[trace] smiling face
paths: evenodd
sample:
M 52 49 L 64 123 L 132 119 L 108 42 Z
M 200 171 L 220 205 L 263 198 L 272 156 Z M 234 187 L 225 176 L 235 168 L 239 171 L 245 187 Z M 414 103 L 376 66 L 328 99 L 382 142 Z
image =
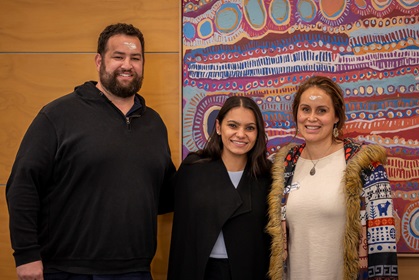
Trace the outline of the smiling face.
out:
M 332 140 L 333 125 L 339 121 L 339 119 L 336 115 L 331 97 L 323 90 L 317 87 L 310 87 L 302 93 L 297 113 L 297 120 L 298 130 L 307 143 L 330 143 Z
M 231 161 L 242 160 L 244 163 L 247 159 L 247 153 L 254 147 L 258 133 L 255 116 L 252 110 L 241 107 L 235 107 L 227 113 L 221 123 L 216 119 L 216 128 L 217 134 L 221 135 L 221 139 L 223 144 L 222 155 L 223 161 Z
M 134 36 L 120 35 L 116 35 L 109 38 L 107 45 L 106 51 L 103 57 L 99 54 L 97 54 L 95 59 L 98 72 L 99 72 L 99 79 L 98 88 L 105 93 L 124 98 L 130 97 L 137 93 L 141 87 L 143 79 L 143 61 L 141 44 L 138 38 Z

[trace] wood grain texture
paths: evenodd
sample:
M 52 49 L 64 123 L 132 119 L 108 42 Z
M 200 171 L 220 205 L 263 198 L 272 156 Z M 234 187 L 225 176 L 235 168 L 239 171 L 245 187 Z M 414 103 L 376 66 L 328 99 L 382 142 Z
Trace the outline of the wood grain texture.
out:
M 181 113 L 180 64 L 180 59 L 179 54 L 148 54 L 146 60 L 143 87 L 139 93 L 146 99 L 146 104 L 158 112 L 167 126 L 169 137 L 169 142 L 171 149 L 173 162 L 177 166 L 179 166 L 181 159 Z
M 415 280 L 419 279 L 419 256 L 415 256 L 417 257 L 400 257 L 398 258 L 399 268 L 399 279 L 402 280 Z
M 9 225 L 9 221 L 8 214 L 5 197 L 4 195 L 5 191 L 5 187 L 0 187 L 0 194 L 1 192 L 0 199 L 0 279 L 4 280 L 8 280 L 17 279 L 15 269 L 15 265 L 10 244 Z
M 98 35 L 106 25 L 118 22 L 131 23 L 140 28 L 144 34 L 146 42 L 145 51 L 150 52 L 179 52 L 180 1 L 172 0 L 146 0 L 126 1 L 110 0 L 94 1 L 76 0 L 61 2 L 50 0 L 15 0 L 13 1 L 0 1 L 0 52 L 95 52 Z

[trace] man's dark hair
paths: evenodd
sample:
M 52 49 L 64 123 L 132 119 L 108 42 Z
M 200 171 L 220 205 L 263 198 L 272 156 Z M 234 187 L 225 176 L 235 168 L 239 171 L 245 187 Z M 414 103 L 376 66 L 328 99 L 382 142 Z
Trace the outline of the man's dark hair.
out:
M 113 24 L 106 27 L 102 32 L 99 37 L 98 42 L 97 53 L 98 53 L 103 57 L 107 50 L 107 44 L 110 37 L 117 35 L 121 35 L 134 36 L 138 38 L 141 44 L 142 50 L 141 49 L 143 61 L 144 61 L 144 44 L 145 46 L 144 38 L 142 32 L 131 24 L 119 23 L 115 24 Z

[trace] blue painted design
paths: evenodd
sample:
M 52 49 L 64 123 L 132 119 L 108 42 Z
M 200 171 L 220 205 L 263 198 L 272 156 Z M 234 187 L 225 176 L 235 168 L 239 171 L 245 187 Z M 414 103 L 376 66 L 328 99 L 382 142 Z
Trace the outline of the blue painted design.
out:
M 203 22 L 199 27 L 199 32 L 201 37 L 206 37 L 210 36 L 213 32 L 213 30 L 211 21 L 208 20 L 208 21 Z
M 249 23 L 256 29 L 260 29 L 264 24 L 266 19 L 266 15 L 263 4 L 260 0 L 248 0 L 246 5 L 244 6 L 247 16 Z
M 222 5 L 218 11 L 215 19 L 216 27 L 220 32 L 225 33 L 229 33 L 235 30 L 239 25 L 242 19 L 242 13 L 238 6 L 235 4 L 229 3 L 225 3 L 227 4 Z
M 419 6 L 419 1 L 403 0 L 399 0 L 402 5 L 408 8 L 411 8 Z
M 185 23 L 183 26 L 183 31 L 184 37 L 188 39 L 192 39 L 194 38 L 196 33 L 195 31 L 195 27 L 190 23 Z
M 311 21 L 315 18 L 317 11 L 317 7 L 312 1 L 308 0 L 300 0 L 298 3 L 298 11 L 303 21 L 309 22 Z
M 289 2 L 285 0 L 274 0 L 271 4 L 270 10 L 270 14 L 273 21 L 277 24 L 281 24 L 285 23 L 289 20 L 290 8 Z

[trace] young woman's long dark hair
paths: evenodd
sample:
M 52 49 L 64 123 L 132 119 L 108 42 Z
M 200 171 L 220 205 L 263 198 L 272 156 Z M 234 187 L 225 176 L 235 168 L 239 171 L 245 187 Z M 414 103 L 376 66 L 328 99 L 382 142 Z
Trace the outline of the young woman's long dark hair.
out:
M 229 111 L 234 108 L 241 107 L 251 110 L 254 114 L 256 120 L 257 132 L 257 138 L 254 147 L 248 152 L 247 156 L 249 171 L 253 176 L 256 176 L 270 172 L 270 162 L 267 158 L 267 150 L 266 146 L 267 142 L 267 137 L 265 131 L 265 127 L 262 114 L 257 104 L 250 98 L 242 96 L 232 96 L 227 99 L 216 117 L 220 125 Z M 220 159 L 222 154 L 223 146 L 221 136 L 216 133 L 215 123 L 209 138 L 204 148 L 195 153 L 205 159 L 212 160 Z

